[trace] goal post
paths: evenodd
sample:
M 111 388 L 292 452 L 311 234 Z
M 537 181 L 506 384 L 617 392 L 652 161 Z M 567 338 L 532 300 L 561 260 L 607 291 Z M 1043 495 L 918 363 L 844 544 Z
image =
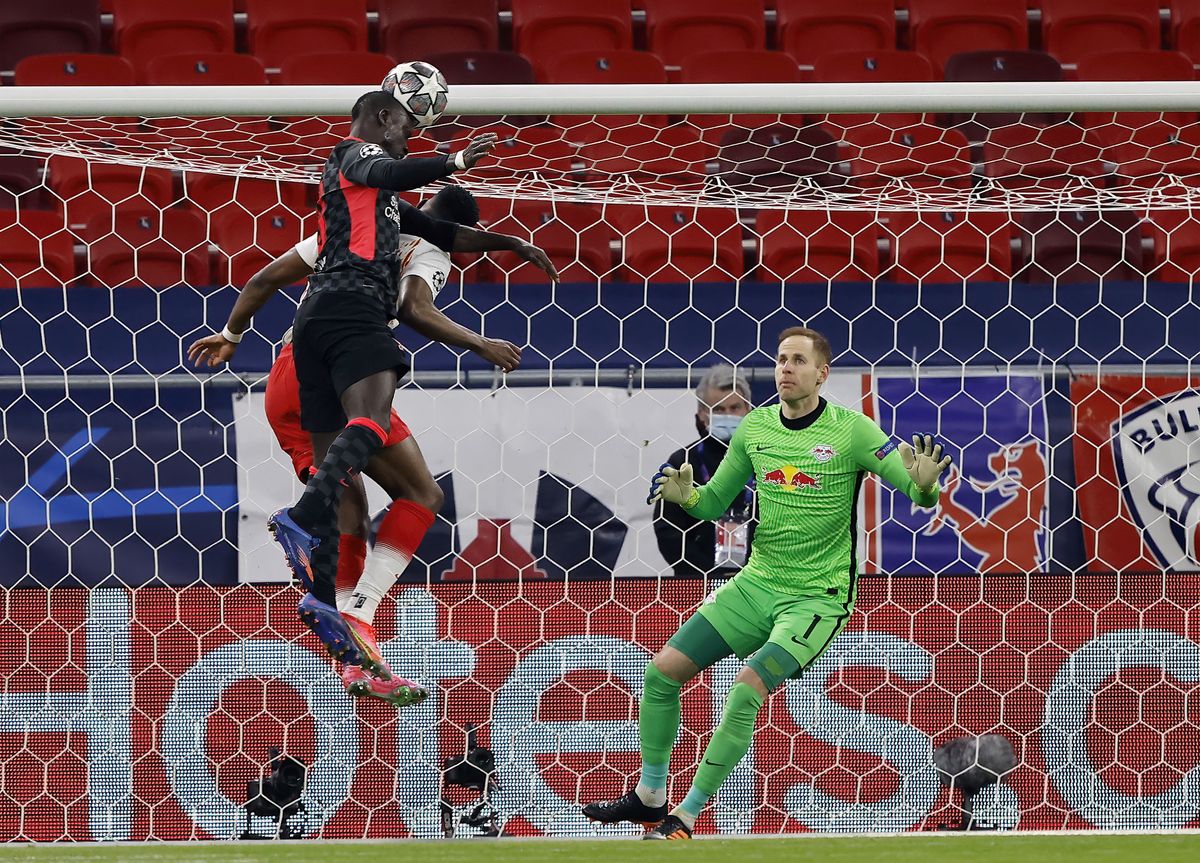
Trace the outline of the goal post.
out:
M 707 834 L 920 830 L 959 820 L 961 796 L 939 782 L 932 750 L 957 737 L 998 733 L 1013 743 L 1018 767 L 974 798 L 975 816 L 1000 829 L 1169 829 L 1200 826 L 1194 722 L 1200 660 L 1200 338 L 1200 222 L 1200 86 L 1194 82 L 453 87 L 448 116 L 410 141 L 413 156 L 450 151 L 483 129 L 500 134 L 493 159 L 453 178 L 477 195 L 483 225 L 543 246 L 565 277 L 558 286 L 504 255 L 461 256 L 438 304 L 456 321 L 523 346 L 522 369 L 504 378 L 477 358 L 401 333 L 414 367 L 395 398 L 446 497 L 435 526 L 375 621 L 389 662 L 435 694 L 393 718 L 350 700 L 293 612 L 297 597 L 263 522 L 300 489 L 263 418 L 263 385 L 301 291 L 293 285 L 261 311 L 229 370 L 198 372 L 184 362 L 189 341 L 221 328 L 239 286 L 313 229 L 317 174 L 363 87 L 0 88 L 0 540 L 1 580 L 0 841 L 220 839 L 273 831 L 271 819 L 246 810 L 247 791 L 276 745 L 305 764 L 304 815 L 289 828 L 328 838 L 442 836 L 442 773 L 474 728 L 496 757 L 498 818 L 514 834 L 594 835 L 578 804 L 620 793 L 637 770 L 636 709 L 644 663 L 733 568 L 716 566 L 716 536 L 659 522 L 645 501 L 647 479 L 677 449 L 706 441 L 713 380 L 743 381 L 753 405 L 771 404 L 776 334 L 799 322 L 825 332 L 835 352 L 825 398 L 867 414 L 895 439 L 933 433 L 955 459 L 937 508 L 923 511 L 869 478 L 858 501 L 860 601 L 847 629 L 811 671 L 773 696 L 748 755 L 698 825 Z M 670 789 L 680 798 L 737 670 L 727 659 L 687 693 Z M 449 789 L 454 822 L 473 805 L 470 789 Z

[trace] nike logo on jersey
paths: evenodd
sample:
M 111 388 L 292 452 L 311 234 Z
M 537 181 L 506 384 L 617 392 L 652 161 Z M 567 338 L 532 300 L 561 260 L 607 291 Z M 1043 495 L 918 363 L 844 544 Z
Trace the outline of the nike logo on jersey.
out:
M 728 765 L 713 762 L 705 758 L 704 763 L 707 765 L 722 768 L 726 767 Z
M 756 452 L 762 452 L 767 451 L 771 449 L 771 447 L 760 444 L 756 445 Z

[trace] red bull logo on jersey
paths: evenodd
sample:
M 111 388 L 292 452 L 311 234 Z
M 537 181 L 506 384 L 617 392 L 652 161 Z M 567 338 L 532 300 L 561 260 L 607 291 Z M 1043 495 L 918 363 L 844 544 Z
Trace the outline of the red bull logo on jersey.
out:
M 949 524 L 953 526 L 963 544 L 983 556 L 980 572 L 1001 571 L 1035 572 L 1040 566 L 1040 538 L 1047 493 L 1047 467 L 1038 441 L 1026 441 L 1001 447 L 988 457 L 988 467 L 994 478 L 985 482 L 970 478 L 966 486 L 962 485 L 963 476 L 954 465 L 950 468 L 934 515 L 924 532 L 926 536 L 934 535 Z M 966 488 L 980 496 L 970 503 L 955 498 Z
M 811 475 L 791 465 L 786 465 L 780 468 L 765 472 L 760 479 L 759 483 L 780 486 L 790 491 L 805 488 L 821 489 L 821 475 Z

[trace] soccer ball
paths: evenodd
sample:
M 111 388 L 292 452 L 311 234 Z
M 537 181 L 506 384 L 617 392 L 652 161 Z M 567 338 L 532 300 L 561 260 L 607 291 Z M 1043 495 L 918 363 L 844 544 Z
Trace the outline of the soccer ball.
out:
M 425 62 L 411 61 L 396 65 L 382 81 L 381 89 L 392 94 L 416 120 L 418 127 L 424 128 L 432 125 L 438 120 L 446 109 L 448 97 L 448 85 L 445 78 L 437 68 Z

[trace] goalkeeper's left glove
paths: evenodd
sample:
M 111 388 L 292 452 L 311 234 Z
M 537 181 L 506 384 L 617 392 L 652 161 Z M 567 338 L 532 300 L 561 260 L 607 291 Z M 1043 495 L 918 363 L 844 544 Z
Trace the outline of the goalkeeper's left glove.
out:
M 931 436 L 925 435 L 923 439 L 920 435 L 913 435 L 913 446 L 903 442 L 898 447 L 903 465 L 916 486 L 923 492 L 928 492 L 936 485 L 940 476 L 950 465 L 952 461 L 951 456 L 942 457 L 942 448 L 940 444 L 935 445 Z

